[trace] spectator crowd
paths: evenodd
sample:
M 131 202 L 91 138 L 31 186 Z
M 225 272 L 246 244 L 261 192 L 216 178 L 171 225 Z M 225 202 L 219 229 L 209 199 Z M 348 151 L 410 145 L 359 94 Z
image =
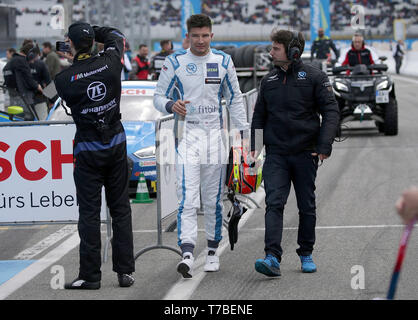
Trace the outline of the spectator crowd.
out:
M 310 30 L 310 0 L 202 0 L 202 12 L 211 17 L 215 26 L 233 22 L 235 28 L 239 30 L 239 24 L 276 25 L 287 25 L 305 32 Z M 353 5 L 362 5 L 366 10 L 365 22 L 367 35 L 382 35 L 393 34 L 393 23 L 395 19 L 405 19 L 409 26 L 418 24 L 418 0 L 393 1 L 389 0 L 330 0 L 331 9 L 331 31 L 351 33 L 351 21 L 353 16 L 351 12 Z M 157 26 L 171 28 L 179 28 L 181 24 L 181 0 L 150 0 L 148 9 L 151 26 Z M 112 18 L 110 12 L 111 0 L 75 0 L 73 10 L 73 20 L 86 20 L 92 23 L 112 24 Z M 35 1 L 40 4 L 35 8 L 34 1 L 24 0 L 16 0 L 17 16 L 36 16 L 37 18 L 29 20 L 36 26 L 49 24 L 48 15 L 54 14 L 49 7 L 53 1 L 46 1 L 41 5 L 41 1 Z M 132 29 L 144 22 L 139 20 L 140 11 L 144 9 L 144 0 L 122 0 L 125 20 L 125 28 Z M 62 0 L 55 0 L 55 4 L 62 3 Z M 129 18 L 134 17 L 134 22 Z

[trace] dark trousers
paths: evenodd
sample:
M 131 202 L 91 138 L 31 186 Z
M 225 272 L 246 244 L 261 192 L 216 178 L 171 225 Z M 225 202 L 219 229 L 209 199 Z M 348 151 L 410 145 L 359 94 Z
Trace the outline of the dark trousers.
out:
M 395 56 L 396 68 L 396 73 L 398 74 L 400 73 L 400 69 L 402 64 L 403 57 L 401 56 Z
M 265 184 L 266 196 L 265 231 L 265 250 L 266 254 L 273 254 L 280 262 L 283 251 L 281 245 L 283 229 L 283 214 L 285 205 L 287 201 L 292 183 L 294 187 L 299 211 L 299 220 L 298 237 L 297 242 L 299 247 L 296 251 L 298 255 L 311 255 L 315 241 L 316 210 L 315 199 L 315 182 L 319 158 L 312 156 L 310 151 L 306 151 L 295 155 L 289 155 L 267 154 L 263 169 L 263 175 Z
M 111 148 L 98 151 L 83 151 L 74 156 L 75 161 L 74 176 L 79 206 L 79 217 L 78 228 L 80 239 L 80 264 L 79 277 L 84 280 L 95 282 L 101 280 L 101 240 L 100 219 L 102 187 L 104 186 L 107 203 L 112 220 L 113 237 L 112 242 L 112 249 L 113 271 L 120 273 L 132 273 L 135 269 L 135 263 L 133 253 L 133 238 L 131 212 L 128 190 L 128 168 L 126 148 L 126 141 Z

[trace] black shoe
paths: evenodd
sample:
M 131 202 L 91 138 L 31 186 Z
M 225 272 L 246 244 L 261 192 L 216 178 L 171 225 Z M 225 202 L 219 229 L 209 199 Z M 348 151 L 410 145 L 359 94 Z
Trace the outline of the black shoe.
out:
M 132 274 L 118 274 L 118 279 L 120 288 L 121 287 L 129 287 L 133 285 L 135 281 L 135 280 Z
M 70 289 L 89 290 L 95 290 L 100 289 L 101 283 L 100 285 L 100 281 L 94 282 L 92 282 L 86 281 L 78 278 L 76 279 L 70 283 L 66 283 L 64 286 L 65 289 Z

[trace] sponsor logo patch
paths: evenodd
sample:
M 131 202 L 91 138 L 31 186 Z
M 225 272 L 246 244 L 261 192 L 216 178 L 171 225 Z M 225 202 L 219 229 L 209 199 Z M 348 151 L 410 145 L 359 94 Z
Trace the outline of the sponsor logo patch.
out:
M 106 95 L 107 89 L 105 85 L 101 82 L 98 81 L 91 83 L 87 89 L 87 93 L 89 98 L 93 101 L 100 101 L 104 99 Z
M 77 74 L 71 77 L 71 82 L 84 78 L 86 78 L 101 72 L 108 69 L 108 65 L 106 65 L 100 68 L 89 72 L 85 72 L 83 73 Z
M 219 68 L 217 63 L 207 63 L 207 77 L 219 77 Z
M 205 78 L 205 84 L 221 84 L 221 79 L 219 78 Z
M 307 75 L 305 71 L 301 71 L 299 72 L 298 73 L 298 79 L 301 80 L 305 80 Z
M 195 74 L 197 72 L 197 68 L 196 64 L 192 63 L 189 63 L 186 67 L 186 71 L 190 74 Z

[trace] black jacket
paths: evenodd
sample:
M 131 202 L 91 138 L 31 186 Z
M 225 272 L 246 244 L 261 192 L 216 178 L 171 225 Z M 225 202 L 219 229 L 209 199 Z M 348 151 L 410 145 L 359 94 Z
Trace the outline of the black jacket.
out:
M 18 90 L 21 94 L 25 94 L 27 92 L 33 92 L 37 90 L 38 84 L 33 77 L 28 63 L 25 57 L 19 54 L 15 53 L 10 61 L 6 65 L 3 69 L 3 73 L 5 82 L 4 83 L 6 87 L 11 88 Z
M 153 80 L 158 80 L 161 70 L 163 64 L 167 56 L 168 56 L 172 53 L 167 51 L 162 51 L 157 54 L 151 59 L 151 66 L 150 64 L 151 73 L 154 73 Z
M 35 81 L 39 84 L 40 84 L 42 88 L 45 88 L 51 81 L 50 75 L 47 67 L 46 63 L 40 60 L 35 60 L 33 63 L 29 64 L 31 71 L 31 73 Z
M 263 142 L 266 146 L 266 152 L 286 155 L 291 154 L 296 154 L 303 151 L 314 151 L 320 154 L 330 155 L 332 150 L 332 144 L 337 132 L 339 124 L 339 109 L 329 80 L 325 73 L 313 66 L 304 64 L 300 61 L 295 64 L 290 65 L 286 73 L 280 68 L 275 68 L 262 80 L 252 120 L 252 150 L 255 150 L 254 140 L 256 129 L 263 129 Z M 320 114 L 322 118 L 322 124 L 320 120 Z
M 65 102 L 70 109 L 77 128 L 76 139 L 87 141 L 101 141 L 104 143 L 108 143 L 114 135 L 123 131 L 123 127 L 120 121 L 121 73 L 123 68 L 122 61 L 124 46 L 124 37 L 118 30 L 111 28 L 94 26 L 94 28 L 96 42 L 104 43 L 104 54 L 94 56 L 83 54 L 79 54 L 74 57 L 74 63 L 68 68 L 56 75 L 55 80 L 55 84 L 58 94 Z
M 339 57 L 339 52 L 332 40 L 327 36 L 325 36 L 322 38 L 317 37 L 314 42 L 311 49 L 311 59 L 314 57 L 318 59 L 327 59 L 327 54 L 329 54 L 331 49 L 333 50 L 335 54 L 337 60 Z

